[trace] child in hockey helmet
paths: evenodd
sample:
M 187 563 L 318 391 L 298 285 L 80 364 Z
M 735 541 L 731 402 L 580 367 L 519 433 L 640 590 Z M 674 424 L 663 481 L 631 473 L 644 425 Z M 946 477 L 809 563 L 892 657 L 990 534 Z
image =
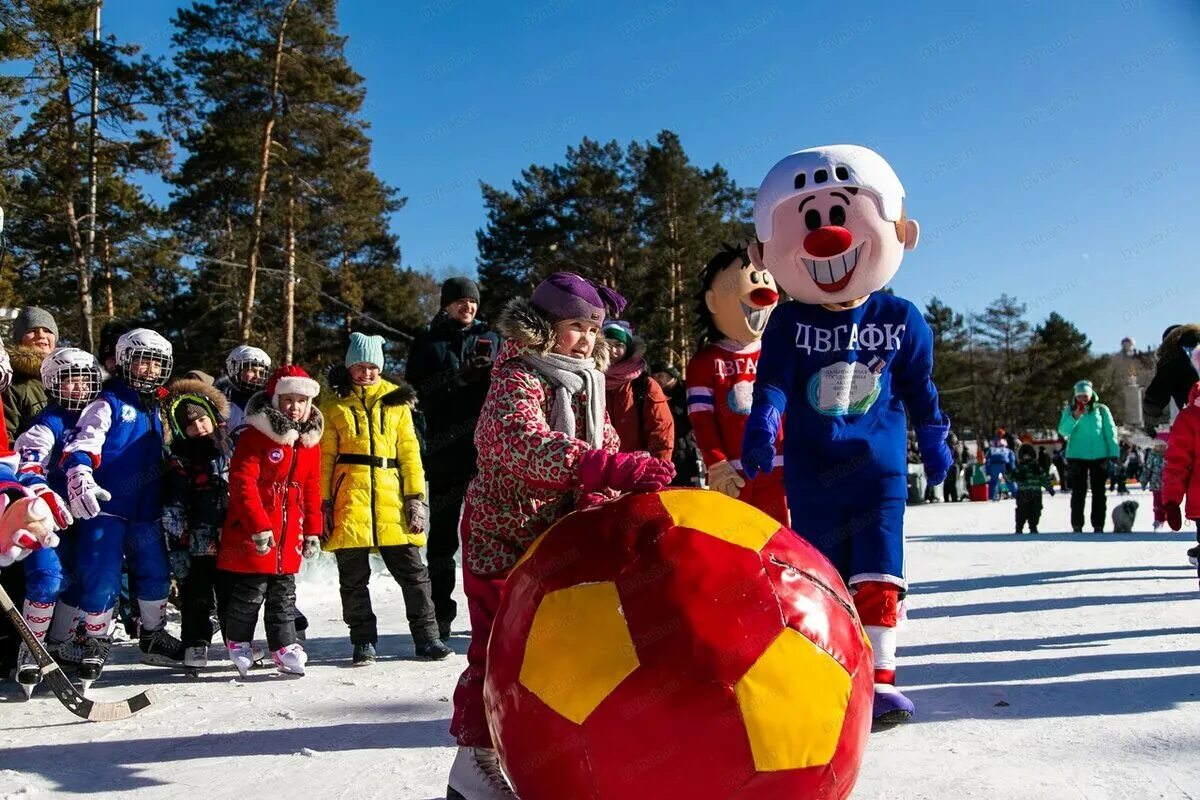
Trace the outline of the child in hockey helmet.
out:
M 127 384 L 141 394 L 151 394 L 166 384 L 173 367 L 173 349 L 169 341 L 156 332 L 145 328 L 136 328 L 119 337 L 116 348 L 116 357 L 118 373 Z
M 225 373 L 234 388 L 249 395 L 264 388 L 272 364 L 271 358 L 264 350 L 247 345 L 238 345 L 228 355 L 225 362 Z
M 46 392 L 61 406 L 70 411 L 80 411 L 94 400 L 101 390 L 102 375 L 95 357 L 85 351 L 75 348 L 64 347 L 56 349 L 43 361 L 40 369 L 41 379 Z

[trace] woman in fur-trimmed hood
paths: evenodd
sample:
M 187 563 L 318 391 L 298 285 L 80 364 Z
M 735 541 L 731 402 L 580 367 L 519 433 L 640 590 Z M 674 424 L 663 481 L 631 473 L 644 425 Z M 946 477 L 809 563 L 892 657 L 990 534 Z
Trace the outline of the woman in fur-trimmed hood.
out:
M 455 692 L 451 731 L 460 747 L 449 778 L 449 788 L 468 798 L 504 790 L 484 710 L 482 691 L 488 639 L 507 573 L 540 533 L 572 508 L 579 496 L 612 496 L 627 491 L 653 491 L 667 485 L 675 473 L 672 465 L 645 452 L 619 453 L 620 441 L 606 414 L 604 370 L 609 366 L 609 347 L 600 334 L 607 313 L 620 313 L 626 302 L 618 293 L 575 274 L 559 272 L 539 284 L 529 301 L 513 300 L 504 310 L 497 326 L 505 339 L 493 370 L 493 379 L 476 427 L 475 442 L 478 452 L 478 473 L 468 488 L 460 526 L 465 541 L 463 583 L 469 606 L 472 639 L 468 652 L 468 664 Z

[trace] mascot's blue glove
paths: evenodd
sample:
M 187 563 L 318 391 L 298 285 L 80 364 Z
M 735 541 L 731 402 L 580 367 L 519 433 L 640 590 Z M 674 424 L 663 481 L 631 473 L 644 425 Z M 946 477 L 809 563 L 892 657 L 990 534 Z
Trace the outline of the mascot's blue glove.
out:
M 927 479 L 932 484 L 937 485 L 945 481 L 953 460 L 950 449 L 946 442 L 950 427 L 950 419 L 944 413 L 940 423 L 924 423 L 917 426 L 915 432 Z
M 745 426 L 740 459 L 743 471 L 750 480 L 759 474 L 769 474 L 773 468 L 781 420 L 781 411 L 769 402 L 755 402 Z

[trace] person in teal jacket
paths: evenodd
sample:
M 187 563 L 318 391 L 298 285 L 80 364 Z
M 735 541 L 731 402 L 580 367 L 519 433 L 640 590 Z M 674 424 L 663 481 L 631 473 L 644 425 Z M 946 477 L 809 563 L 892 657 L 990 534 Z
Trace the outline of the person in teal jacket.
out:
M 1109 408 L 1101 403 L 1090 381 L 1082 380 L 1075 384 L 1073 405 L 1063 409 L 1058 428 L 1059 433 L 1067 440 L 1066 454 L 1071 490 L 1071 519 L 1073 531 L 1079 532 L 1083 530 L 1086 495 L 1089 485 L 1092 493 L 1091 521 L 1095 532 L 1103 532 L 1106 514 L 1106 502 L 1105 485 L 1110 461 L 1119 455 L 1116 426 Z

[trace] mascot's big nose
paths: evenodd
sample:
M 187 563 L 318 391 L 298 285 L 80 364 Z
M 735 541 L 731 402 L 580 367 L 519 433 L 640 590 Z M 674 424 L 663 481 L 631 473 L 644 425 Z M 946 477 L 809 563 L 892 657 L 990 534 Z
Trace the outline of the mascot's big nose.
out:
M 775 304 L 778 300 L 778 293 L 773 290 L 764 288 L 752 290 L 750 297 L 753 303 L 761 307 L 769 306 Z
M 852 236 L 847 229 L 837 226 L 824 226 L 809 233 L 805 238 L 803 244 L 807 252 L 819 258 L 831 258 L 845 252 L 851 246 Z

